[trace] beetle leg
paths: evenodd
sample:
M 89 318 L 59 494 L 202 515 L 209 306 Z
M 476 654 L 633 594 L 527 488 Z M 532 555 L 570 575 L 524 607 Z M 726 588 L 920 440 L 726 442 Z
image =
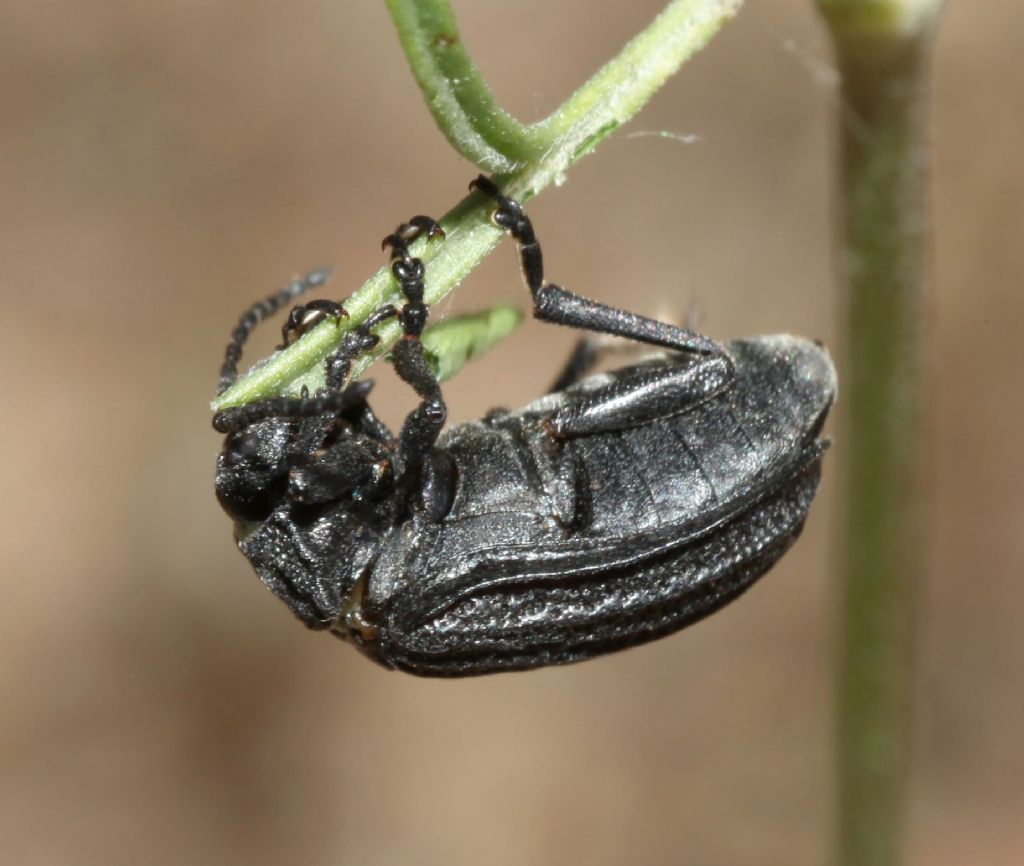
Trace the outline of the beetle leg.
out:
M 638 349 L 633 343 L 609 336 L 595 338 L 587 336 L 579 339 L 561 370 L 552 383 L 546 393 L 557 393 L 576 383 L 589 374 L 604 356 L 612 354 L 632 354 Z
M 362 433 L 386 445 L 390 446 L 393 442 L 393 436 L 391 431 L 385 423 L 376 416 L 368 402 L 364 402 L 353 420 Z M 362 380 L 371 384 L 373 380 Z
M 724 354 L 671 364 L 662 363 L 649 367 L 640 365 L 612 374 L 608 384 L 586 391 L 572 390 L 565 392 L 563 401 L 545 422 L 547 429 L 557 438 L 625 430 L 690 411 L 730 386 L 734 373 L 729 357 Z
M 404 335 L 393 351 L 393 365 L 400 378 L 412 387 L 421 399 L 420 405 L 406 417 L 398 438 L 398 453 L 403 473 L 419 467 L 439 436 L 447 415 L 447 410 L 439 384 L 426 358 L 420 340 L 428 315 L 428 308 L 424 301 L 424 265 L 420 259 L 412 256 L 408 247 L 410 241 L 425 232 L 429 238 L 445 235 L 437 223 L 428 217 L 417 215 L 383 240 L 383 247 L 391 249 L 392 268 L 406 301 L 397 314 Z
M 348 313 L 339 302 L 326 299 L 318 299 L 295 306 L 291 311 L 282 329 L 282 343 L 280 349 L 285 348 L 293 342 L 295 337 L 301 336 L 327 318 L 335 318 L 339 326 L 342 318 L 348 318 Z
M 228 433 L 273 417 L 309 418 L 330 413 L 338 415 L 366 402 L 366 397 L 372 387 L 372 382 L 355 382 L 342 389 L 354 359 L 377 344 L 380 339 L 369 330 L 386 319 L 398 315 L 394 307 L 384 307 L 374 312 L 358 329 L 346 335 L 337 353 L 328 357 L 325 362 L 326 387 L 311 398 L 304 389 L 301 397 L 274 397 L 223 410 L 215 415 L 212 426 L 219 432 Z
M 313 397 L 273 397 L 220 411 L 213 417 L 213 428 L 221 433 L 230 433 L 271 418 L 309 418 L 321 415 L 338 415 L 364 402 L 373 383 L 367 382 L 356 382 L 339 392 L 325 392 Z
M 351 372 L 352 363 L 361 355 L 373 348 L 379 343 L 379 337 L 372 333 L 372 329 L 388 319 L 398 316 L 398 311 L 394 306 L 388 305 L 376 310 L 356 329 L 345 335 L 337 352 L 325 359 L 325 389 L 330 392 L 339 391 Z
M 256 326 L 290 301 L 302 294 L 325 283 L 330 274 L 330 269 L 324 268 L 312 272 L 300 280 L 293 281 L 272 295 L 254 304 L 244 311 L 233 331 L 225 352 L 225 358 L 220 373 L 217 394 L 221 394 L 237 380 L 238 374 L 237 366 L 242 354 L 242 349 Z
M 372 329 L 385 320 L 399 315 L 397 309 L 390 305 L 378 309 L 358 328 L 346 335 L 338 352 L 326 359 L 325 389 L 329 392 L 339 392 L 350 373 L 352 364 L 362 353 L 371 349 L 378 344 L 379 338 L 371 333 Z M 374 413 L 368 402 L 364 400 L 354 421 L 362 432 L 383 443 L 390 444 L 393 439 L 390 429 Z M 372 381 L 366 381 L 366 394 L 372 386 Z M 350 389 L 357 383 L 351 383 Z
M 578 340 L 565 364 L 548 389 L 546 393 L 555 393 L 563 390 L 587 375 L 594 367 L 599 359 L 601 352 L 595 340 L 585 337 Z
M 637 355 L 642 349 L 635 342 L 609 335 L 580 337 L 562 368 L 546 393 L 557 393 L 575 384 L 588 375 L 606 355 Z
M 282 349 L 294 342 L 296 337 L 300 337 L 327 318 L 335 318 L 340 325 L 342 318 L 348 318 L 348 313 L 338 301 L 320 299 L 295 306 L 281 330 Z M 408 244 L 425 231 L 429 239 L 444 236 L 444 230 L 428 216 L 414 216 L 409 222 L 404 222 L 383 240 L 383 247 L 390 247 L 394 250 L 401 249 L 404 255 L 408 255 Z
M 382 242 L 382 249 L 391 249 L 392 260 L 399 258 L 409 258 L 408 244 L 421 235 L 425 233 L 430 241 L 436 237 L 444 239 L 445 233 L 438 223 L 430 217 L 422 215 L 413 216 L 407 223 L 400 224 L 393 233 L 384 238 Z
M 436 441 L 444 425 L 447 415 L 447 409 L 441 390 L 425 356 L 419 340 L 414 337 L 406 337 L 394 347 L 394 367 L 399 376 L 416 391 L 421 400 L 421 404 L 406 417 L 399 435 L 399 453 L 405 472 L 419 466 Z
M 535 317 L 541 320 L 576 328 L 624 337 L 640 342 L 676 350 L 706 355 L 724 354 L 725 350 L 720 344 L 698 333 L 591 300 L 544 281 L 542 252 L 531 222 L 518 202 L 504 195 L 488 177 L 480 176 L 470 184 L 470 188 L 479 191 L 495 201 L 497 206 L 492 218 L 496 225 L 509 231 L 518 243 L 523 274 L 532 295 Z

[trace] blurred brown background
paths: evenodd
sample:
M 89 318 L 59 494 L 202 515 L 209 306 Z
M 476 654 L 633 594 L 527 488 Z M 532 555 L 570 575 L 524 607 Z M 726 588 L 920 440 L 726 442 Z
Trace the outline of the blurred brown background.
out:
M 835 477 L 831 467 L 801 543 L 741 602 L 695 628 L 653 645 L 570 668 L 457 682 L 422 681 L 380 670 L 329 637 L 306 633 L 262 588 L 237 550 L 211 490 L 217 442 L 207 412 L 225 339 L 240 309 L 296 273 L 332 261 L 340 298 L 382 263 L 378 239 L 412 212 L 443 213 L 476 172 L 449 149 L 420 101 L 381 3 L 302 0 L 291 3 L 0 0 L 0 283 L 3 293 L 0 558 L 4 595 L 0 643 L 0 859 L 11 864 L 346 864 L 820 864 L 827 858 L 832 822 L 831 711 L 834 588 L 827 559 Z M 1024 555 L 1020 325 L 1024 302 L 1021 14 L 1017 0 L 949 3 L 938 43 L 934 99 L 935 221 L 931 443 L 930 578 L 923 590 L 909 861 L 916 864 L 1024 863 L 1024 642 L 1019 635 Z M 828 41 L 808 0 L 751 4 L 633 123 L 532 204 L 553 279 L 607 301 L 678 317 L 693 304 L 714 336 L 791 331 L 834 341 L 839 304 L 830 261 L 835 94 Z M 527 120 L 548 112 L 655 13 L 658 0 L 466 1 L 455 3 L 465 38 L 504 105 Z M 534 396 L 570 347 L 569 334 L 531 322 L 448 389 L 455 421 L 480 414 L 496 397 L 513 406 Z M 456 293 L 453 310 L 525 296 L 510 245 L 503 247 Z M 412 402 L 383 367 L 377 407 L 394 424 Z M 663 131 L 700 136 L 696 143 L 630 133 Z

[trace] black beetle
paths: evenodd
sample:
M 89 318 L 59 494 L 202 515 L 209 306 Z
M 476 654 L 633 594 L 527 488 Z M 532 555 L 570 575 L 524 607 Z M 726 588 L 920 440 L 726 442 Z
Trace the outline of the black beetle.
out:
M 217 465 L 216 488 L 220 503 L 236 522 L 237 543 L 264 583 L 309 627 L 334 632 L 383 665 L 421 675 L 459 676 L 577 661 L 663 636 L 701 619 L 737 596 L 773 565 L 798 536 L 817 488 L 825 443 L 818 438 L 835 393 L 835 373 L 827 353 L 818 344 L 785 335 L 720 344 L 693 332 L 605 306 L 544 283 L 540 248 L 521 206 L 482 176 L 472 186 L 495 201 L 494 221 L 515 236 L 538 319 L 627 337 L 671 350 L 623 369 L 584 378 L 594 359 L 593 343 L 582 341 L 550 394 L 517 412 L 499 411 L 441 434 L 447 410 L 418 338 L 426 320 L 422 262 L 410 255 L 407 243 L 419 234 L 442 235 L 432 219 L 417 216 L 384 240 L 407 303 L 400 309 L 384 307 L 344 338 L 340 350 L 326 362 L 326 386 L 314 396 L 271 398 L 218 413 L 213 425 L 227 436 Z M 398 317 L 406 337 L 394 349 L 394 368 L 422 399 L 394 439 L 368 406 L 368 382 L 344 385 L 354 359 L 378 341 L 370 329 L 389 317 Z M 221 392 L 235 380 L 242 345 L 257 322 L 325 278 L 320 271 L 247 310 L 233 335 L 221 376 Z M 292 311 L 283 337 L 325 317 L 345 314 L 339 304 L 315 302 Z

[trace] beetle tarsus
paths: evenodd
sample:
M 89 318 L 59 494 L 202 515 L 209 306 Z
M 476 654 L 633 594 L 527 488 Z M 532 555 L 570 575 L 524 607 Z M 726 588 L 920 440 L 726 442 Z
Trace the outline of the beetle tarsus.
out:
M 400 224 L 395 231 L 384 238 L 382 242 L 382 249 L 386 250 L 390 247 L 392 259 L 409 257 L 408 245 L 417 238 L 425 234 L 430 241 L 435 238 L 444 239 L 445 233 L 437 221 L 428 216 L 418 215 L 413 217 L 406 223 Z
M 577 382 L 593 370 L 600 358 L 601 350 L 597 342 L 593 338 L 585 337 L 578 340 L 563 367 L 548 389 L 547 393 L 555 393 L 561 391 Z
M 328 318 L 334 318 L 339 327 L 343 318 L 348 318 L 348 314 L 340 302 L 324 299 L 318 299 L 293 307 L 282 329 L 282 343 L 278 348 L 283 349 L 317 325 Z

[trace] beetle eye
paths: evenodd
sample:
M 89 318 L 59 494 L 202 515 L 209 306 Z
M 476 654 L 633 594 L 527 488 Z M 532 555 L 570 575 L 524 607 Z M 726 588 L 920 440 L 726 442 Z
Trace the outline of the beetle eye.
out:
M 259 438 L 254 432 L 246 430 L 240 433 L 230 439 L 224 450 L 224 456 L 233 462 L 239 462 L 253 457 L 259 452 Z
M 270 512 L 282 495 L 286 482 L 286 457 L 290 431 L 285 425 L 266 423 L 239 431 L 228 438 L 218 461 L 216 488 L 218 498 L 225 510 L 237 520 L 259 520 Z
M 241 430 L 230 435 L 225 442 L 221 456 L 222 464 L 227 467 L 239 467 L 243 466 L 262 469 L 269 469 L 282 463 L 285 459 L 289 444 L 292 439 L 292 431 L 289 426 L 276 421 L 267 421 Z

